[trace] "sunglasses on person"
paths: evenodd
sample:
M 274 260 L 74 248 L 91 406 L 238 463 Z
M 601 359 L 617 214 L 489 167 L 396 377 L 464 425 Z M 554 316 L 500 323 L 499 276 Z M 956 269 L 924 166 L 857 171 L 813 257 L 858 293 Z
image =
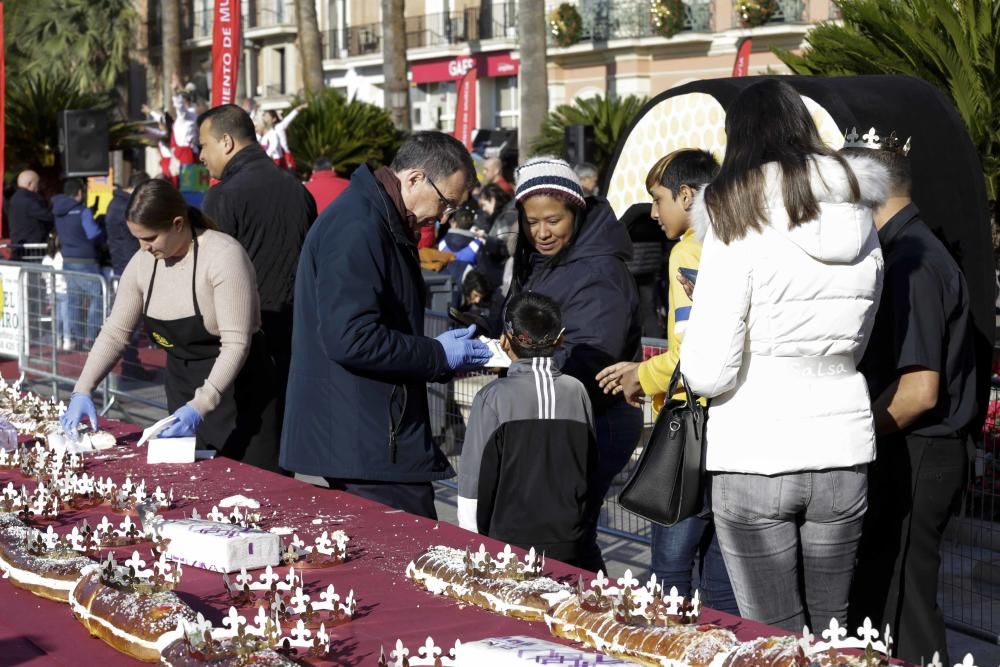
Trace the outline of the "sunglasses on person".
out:
M 427 175 L 426 179 L 436 193 L 439 198 L 439 202 L 446 206 L 440 218 L 442 222 L 446 221 L 449 217 L 457 211 L 458 207 L 445 197 L 433 181 L 429 175 Z

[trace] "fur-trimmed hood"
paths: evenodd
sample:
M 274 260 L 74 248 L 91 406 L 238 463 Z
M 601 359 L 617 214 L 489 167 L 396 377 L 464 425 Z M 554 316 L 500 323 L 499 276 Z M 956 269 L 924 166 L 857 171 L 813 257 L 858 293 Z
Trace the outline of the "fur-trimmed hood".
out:
M 851 192 L 847 175 L 839 162 L 832 157 L 816 155 L 812 159 L 810 174 L 812 189 L 820 204 L 821 212 L 816 219 L 790 229 L 782 195 L 781 170 L 777 162 L 764 165 L 766 205 L 770 212 L 768 225 L 783 234 L 810 255 L 822 261 L 837 263 L 853 262 L 862 252 L 869 236 L 875 233 L 871 211 L 882 204 L 889 194 L 890 182 L 886 168 L 873 160 L 860 156 L 844 156 L 859 183 L 862 198 L 856 203 L 851 203 Z M 690 213 L 690 220 L 697 239 L 703 240 L 712 224 L 705 204 L 704 188 L 696 194 Z

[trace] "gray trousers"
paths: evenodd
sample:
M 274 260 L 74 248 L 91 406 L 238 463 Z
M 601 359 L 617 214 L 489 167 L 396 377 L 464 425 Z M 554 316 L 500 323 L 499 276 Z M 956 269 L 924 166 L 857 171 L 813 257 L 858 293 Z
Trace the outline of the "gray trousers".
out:
M 741 616 L 799 633 L 806 624 L 817 634 L 835 617 L 842 626 L 846 622 L 848 598 L 867 502 L 867 465 L 853 468 L 769 476 L 746 474 L 718 473 L 713 477 L 712 500 L 718 538 L 740 611 Z

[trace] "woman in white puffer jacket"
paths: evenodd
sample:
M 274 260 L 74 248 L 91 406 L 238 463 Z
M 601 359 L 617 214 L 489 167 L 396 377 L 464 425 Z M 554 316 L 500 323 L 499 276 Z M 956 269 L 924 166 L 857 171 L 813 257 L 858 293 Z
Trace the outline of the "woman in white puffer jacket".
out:
M 727 149 L 718 177 L 699 194 L 692 209 L 692 224 L 705 237 L 692 311 L 681 350 L 681 368 L 690 389 L 711 399 L 707 429 L 706 467 L 712 474 L 712 502 L 719 539 L 742 616 L 798 632 L 806 624 L 825 628 L 832 617 L 845 623 L 849 589 L 866 506 L 867 464 L 875 458 L 873 420 L 865 380 L 855 367 L 868 341 L 880 295 L 883 263 L 871 210 L 885 199 L 888 184 L 885 169 L 870 160 L 843 158 L 824 145 L 801 98 L 791 87 L 772 78 L 745 89 L 732 104 L 726 117 Z

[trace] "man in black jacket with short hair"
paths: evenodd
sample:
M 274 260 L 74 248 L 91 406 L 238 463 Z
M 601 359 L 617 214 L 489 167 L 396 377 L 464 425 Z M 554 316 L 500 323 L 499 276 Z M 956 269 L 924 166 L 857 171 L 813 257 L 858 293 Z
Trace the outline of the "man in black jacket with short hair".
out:
M 204 113 L 198 118 L 200 158 L 212 177 L 221 181 L 206 193 L 202 209 L 225 231 L 240 241 L 254 265 L 260 299 L 262 327 L 279 374 L 279 393 L 283 405 L 291 353 L 292 309 L 295 275 L 299 257 L 307 231 L 317 216 L 315 200 L 294 176 L 276 167 L 257 142 L 253 121 L 239 105 L 220 105 Z
M 21 260 L 24 252 L 20 246 L 27 243 L 46 243 L 54 225 L 54 214 L 39 192 L 39 174 L 30 170 L 24 170 L 17 177 L 17 189 L 12 196 L 9 205 L 11 243 L 15 246 L 11 259 Z

